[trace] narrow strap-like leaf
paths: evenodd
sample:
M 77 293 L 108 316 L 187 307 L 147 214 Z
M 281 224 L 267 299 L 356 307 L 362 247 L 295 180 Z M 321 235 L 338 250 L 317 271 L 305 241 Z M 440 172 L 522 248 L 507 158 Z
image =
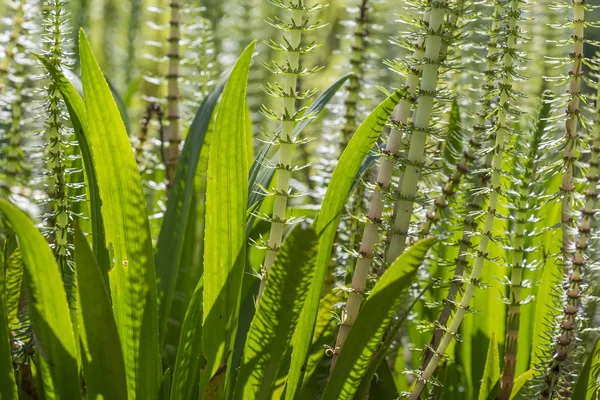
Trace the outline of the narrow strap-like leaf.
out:
M 13 367 L 9 334 L 9 325 L 8 323 L 10 314 L 7 299 L 7 280 L 5 274 L 5 269 L 8 273 L 7 263 L 3 251 L 0 247 L 0 399 L 12 400 L 16 400 L 18 396 Z M 14 254 L 17 250 L 12 253 Z
M 207 182 L 205 231 L 202 351 L 207 363 L 201 375 L 201 394 L 206 389 L 208 383 L 226 359 L 227 354 L 233 349 L 240 303 L 241 282 L 244 271 L 246 239 L 246 212 L 248 193 L 247 183 L 248 175 L 247 143 L 245 113 L 247 80 L 254 44 L 253 42 L 243 52 L 233 69 L 224 90 L 214 126 L 210 147 Z
M 252 322 L 245 345 L 242 365 L 237 380 L 236 392 L 234 398 L 241 399 L 251 398 L 256 399 L 269 399 L 277 373 L 290 342 L 314 273 L 318 240 L 314 230 L 297 227 L 286 239 L 276 258 L 256 313 Z
M 582 369 L 574 389 L 572 399 L 587 400 L 597 399 L 600 392 L 600 385 L 598 380 L 600 376 L 600 337 L 596 342 L 594 347 L 588 357 Z
M 156 397 L 158 392 L 159 356 L 157 307 L 154 260 L 149 226 L 139 172 L 130 143 L 116 104 L 102 73 L 93 55 L 85 34 L 81 31 L 80 38 L 81 70 L 89 132 L 88 140 L 91 148 L 101 201 L 107 248 L 111 254 L 109 277 L 113 308 L 124 354 L 129 398 L 148 399 Z
M 433 243 L 433 239 L 425 239 L 416 243 L 394 261 L 378 281 L 365 302 L 353 326 L 350 330 L 345 342 L 339 354 L 338 360 L 323 395 L 324 400 L 352 399 L 360 383 L 364 376 L 376 348 L 380 342 L 393 316 L 413 281 L 419 267 L 422 263 L 427 252 Z
M 81 354 L 87 394 L 90 399 L 104 399 L 127 400 L 127 385 L 123 353 L 115 320 L 112 311 L 109 294 L 106 289 L 101 272 L 84 236 L 76 224 L 74 241 L 75 245 L 77 304 L 79 331 L 82 350 Z
M 29 304 L 37 349 L 40 354 L 39 360 L 46 399 L 80 399 L 79 379 L 75 341 L 66 296 L 63 287 L 62 278 L 52 252 L 45 239 L 37 229 L 32 221 L 25 213 L 4 200 L 0 200 L 0 212 L 3 212 L 18 237 L 20 249 L 26 272 L 26 281 L 29 292 L 30 300 Z

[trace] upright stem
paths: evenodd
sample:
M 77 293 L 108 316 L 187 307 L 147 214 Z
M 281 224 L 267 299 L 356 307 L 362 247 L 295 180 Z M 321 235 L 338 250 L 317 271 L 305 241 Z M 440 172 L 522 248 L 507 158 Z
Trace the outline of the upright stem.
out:
M 391 241 L 387 251 L 386 262 L 391 263 L 404 251 L 405 245 L 421 172 L 424 164 L 425 150 L 436 92 L 440 60 L 440 55 L 442 48 L 442 37 L 444 33 L 444 18 L 447 6 L 446 0 L 432 2 L 427 37 L 425 43 L 425 50 L 420 89 L 420 95 L 417 101 L 417 107 L 412 120 L 413 129 L 407 156 L 405 160 L 406 166 L 401 183 L 397 205 L 397 212 L 392 231 Z
M 575 345 L 578 331 L 577 318 L 581 303 L 581 286 L 583 279 L 583 272 L 586 262 L 585 252 L 588 243 L 596 190 L 594 181 L 598 176 L 597 163 L 597 151 L 593 151 L 590 166 L 590 184 L 586 193 L 586 202 L 582 212 L 583 216 L 579 231 L 579 240 L 576 239 L 576 230 L 574 218 L 574 165 L 577 160 L 580 140 L 578 131 L 581 115 L 580 105 L 582 70 L 584 59 L 583 42 L 584 44 L 585 6 L 584 0 L 573 0 L 573 6 L 572 35 L 573 47 L 571 68 L 569 72 L 569 103 L 568 101 L 564 153 L 563 157 L 564 165 L 561 190 L 563 194 L 562 203 L 562 258 L 568 283 L 565 292 L 566 303 L 564 306 L 553 356 L 544 376 L 544 383 L 541 393 L 542 399 L 551 399 L 561 391 L 560 383 L 565 363 L 569 357 L 569 353 Z M 595 132 L 599 128 L 595 125 Z
M 171 12 L 170 23 L 170 31 L 168 39 L 169 45 L 168 60 L 167 89 L 167 118 L 169 123 L 168 130 L 168 140 L 169 144 L 167 152 L 167 175 L 168 189 L 171 185 L 174 177 L 175 168 L 179 154 L 179 148 L 181 141 L 179 122 L 180 117 L 179 112 L 179 106 L 180 92 L 178 78 L 179 80 L 180 54 L 179 44 L 181 37 L 180 27 L 181 21 L 181 5 L 180 0 L 170 0 L 170 7 Z
M 526 238 L 528 234 L 526 227 L 528 221 L 533 214 L 532 208 L 537 200 L 536 193 L 532 191 L 539 176 L 538 154 L 541 141 L 546 128 L 550 110 L 549 98 L 546 92 L 542 99 L 537 123 L 531 135 L 531 140 L 527 144 L 528 152 L 525 163 L 521 172 L 520 181 L 516 189 L 517 197 L 513 204 L 517 211 L 513 235 L 513 255 L 510 282 L 510 303 L 508 307 L 504 362 L 499 400 L 509 400 L 512 391 L 517 360 L 518 342 L 520 323 L 521 290 L 523 286 L 523 272 L 527 261 Z M 516 156 L 522 157 L 523 153 Z
M 25 0 L 20 0 L 16 9 L 16 13 L 12 23 L 12 29 L 9 38 L 9 40 L 5 48 L 5 57 L 0 66 L 0 92 L 1 94 L 4 90 L 10 67 L 16 53 L 17 45 L 17 40 L 20 35 L 24 18 L 24 12 Z
M 287 31 L 284 37 L 287 47 L 283 51 L 286 55 L 286 66 L 279 71 L 283 76 L 283 83 L 278 97 L 282 98 L 282 108 L 278 118 L 281 122 L 281 132 L 277 141 L 279 148 L 279 161 L 276 167 L 277 171 L 276 185 L 274 191 L 274 202 L 271 226 L 267 247 L 266 254 L 261 273 L 261 281 L 259 291 L 259 298 L 263 293 L 269 273 L 282 242 L 284 228 L 287 221 L 286 216 L 287 204 L 290 188 L 290 179 L 293 169 L 293 157 L 295 142 L 293 135 L 296 109 L 295 104 L 297 97 L 297 80 L 299 73 L 299 57 L 301 48 L 302 30 L 301 25 L 303 21 L 305 8 L 301 2 L 288 10 L 292 24 L 296 28 Z
M 467 202 L 465 211 L 466 215 L 463 221 L 463 232 L 459 244 L 458 256 L 455 261 L 455 270 L 441 314 L 436 323 L 436 327 L 429 346 L 425 348 L 424 358 L 421 367 L 422 371 L 430 361 L 433 354 L 437 349 L 444 333 L 447 322 L 455 306 L 455 302 L 458 292 L 463 288 L 463 275 L 468 264 L 467 253 L 472 247 L 471 239 L 473 232 L 477 227 L 476 213 L 482 210 L 484 195 L 478 194 L 471 197 Z M 471 149 L 478 149 L 487 142 L 488 125 L 487 118 L 492 108 L 492 101 L 487 94 L 495 89 L 495 84 L 492 78 L 497 67 L 498 39 L 500 15 L 502 8 L 497 2 L 494 7 L 490 32 L 490 37 L 487 44 L 488 49 L 486 59 L 486 81 L 483 88 L 484 92 L 480 100 L 482 108 L 478 115 L 477 123 L 474 127 L 475 135 L 470 144 Z M 483 173 L 479 180 L 480 187 L 487 187 L 489 183 L 489 174 Z M 491 167 L 493 154 L 489 152 L 485 159 L 483 168 L 488 171 Z M 428 218 L 421 230 L 423 236 L 428 233 L 428 225 L 430 220 L 435 221 L 436 211 L 434 211 L 433 218 Z M 455 173 L 459 173 L 459 167 Z M 436 198 L 436 208 L 438 202 Z
M 390 188 L 393 170 L 397 159 L 403 132 L 402 129 L 407 126 L 412 104 L 410 97 L 416 94 L 419 83 L 420 63 L 424 56 L 423 41 L 419 39 L 414 45 L 413 59 L 414 63 L 409 69 L 405 85 L 407 92 L 405 98 L 401 99 L 395 108 L 391 119 L 398 127 L 391 129 L 385 149 L 381 158 L 377 179 L 373 187 L 372 198 L 367 215 L 358 257 L 353 273 L 351 291 L 349 292 L 334 350 L 330 371 L 333 371 L 340 350 L 343 345 L 348 334 L 358 315 L 365 289 L 369 271 L 372 265 L 374 248 L 379 236 L 379 227 L 382 222 L 382 215 L 386 199 Z M 426 25 L 430 20 L 430 13 L 426 12 L 422 17 Z M 442 21 L 443 17 L 435 16 Z M 442 23 L 436 19 L 436 24 Z
M 507 131 L 507 116 L 512 96 L 513 74 L 513 63 L 516 52 L 515 45 L 518 35 L 517 21 L 520 15 L 520 0 L 512 0 L 510 4 L 507 42 L 504 49 L 502 67 L 500 74 L 502 81 L 499 85 L 500 95 L 497 111 L 497 117 L 495 125 L 496 137 L 492 161 L 491 192 L 486 210 L 486 215 L 476 257 L 469 281 L 452 322 L 444 334 L 437 349 L 433 354 L 429 362 L 418 379 L 409 397 L 411 400 L 415 400 L 419 398 L 427 382 L 432 376 L 440 360 L 452 340 L 456 336 L 459 327 L 468 309 L 482 272 L 484 262 L 487 257 L 488 246 L 492 233 L 493 224 L 497 213 L 498 198 L 502 190 L 501 185 L 502 165 Z

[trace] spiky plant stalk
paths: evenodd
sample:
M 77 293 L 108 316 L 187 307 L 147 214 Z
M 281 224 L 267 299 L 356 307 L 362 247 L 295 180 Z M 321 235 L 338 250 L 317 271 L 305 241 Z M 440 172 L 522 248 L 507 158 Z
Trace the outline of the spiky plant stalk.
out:
M 431 2 L 431 12 L 424 52 L 420 86 L 416 109 L 412 120 L 410 145 L 405 160 L 406 166 L 400 183 L 399 198 L 397 202 L 397 210 L 395 220 L 393 225 L 390 244 L 387 250 L 386 261 L 391 264 L 404 250 L 408 233 L 408 229 L 417 193 L 418 184 L 425 159 L 425 148 L 429 131 L 436 92 L 440 62 L 440 54 L 442 49 L 444 30 L 444 20 L 448 3 L 444 0 Z
M 463 276 L 468 265 L 467 255 L 472 246 L 471 238 L 477 227 L 477 216 L 481 211 L 484 198 L 482 194 L 469 195 L 465 205 L 465 216 L 462 222 L 463 231 L 459 244 L 458 255 L 455 261 L 454 273 L 440 316 L 435 323 L 436 327 L 429 346 L 425 348 L 424 358 L 421 367 L 422 371 L 430 361 L 434 351 L 436 351 L 446 329 L 446 325 L 455 307 L 456 296 L 463 287 Z M 488 140 L 488 116 L 492 109 L 492 98 L 488 95 L 497 88 L 493 77 L 498 65 L 497 60 L 499 48 L 498 39 L 502 6 L 497 0 L 493 7 L 489 39 L 487 43 L 486 68 L 485 73 L 486 79 L 480 101 L 481 109 L 477 114 L 477 122 L 474 127 L 475 134 L 470 140 L 470 149 L 480 149 Z M 471 183 L 469 192 L 473 192 L 478 187 L 487 187 L 490 175 L 485 172 L 479 176 L 477 183 Z M 488 153 L 483 163 L 484 171 L 490 170 L 492 162 L 492 153 Z M 478 158 L 478 150 L 473 155 Z
M 8 42 L 4 49 L 4 59 L 0 65 L 0 93 L 3 93 L 6 84 L 6 80 L 8 77 L 10 66 L 14 59 L 15 53 L 16 55 L 17 41 L 21 32 L 24 16 L 25 0 L 20 0 L 17 6 L 14 18 L 12 22 L 12 29 L 9 36 Z
M 410 98 L 417 94 L 421 68 L 420 64 L 425 55 L 423 45 L 428 43 L 431 31 L 428 29 L 424 38 L 418 39 L 414 44 L 414 51 L 412 57 L 413 64 L 407 68 L 408 75 L 405 83 L 406 95 L 399 102 L 393 112 L 391 119 L 395 126 L 391 129 L 385 149 L 382 154 L 375 184 L 372 187 L 372 198 L 366 218 L 357 262 L 354 268 L 351 287 L 342 317 L 341 323 L 335 345 L 330 371 L 333 371 L 340 350 L 344 343 L 346 338 L 358 315 L 368 276 L 374 258 L 374 248 L 379 236 L 379 227 L 382 222 L 382 215 L 389 193 L 393 171 L 398 157 L 403 131 L 407 125 L 412 103 Z M 423 16 L 422 24 L 430 28 L 434 12 L 426 11 Z M 443 11 L 441 17 L 437 11 L 434 22 L 436 29 L 443 23 Z
M 521 147 L 526 150 L 517 154 L 514 161 L 515 169 L 520 170 L 519 177 L 516 183 L 514 198 L 511 202 L 516 210 L 515 225 L 512 235 L 512 251 L 513 255 L 511 267 L 509 304 L 507 314 L 504 365 L 501 381 L 500 400 L 508 400 L 512 392 L 517 361 L 518 339 L 521 315 L 520 311 L 522 299 L 521 292 L 523 285 L 523 275 L 527 262 L 527 256 L 530 251 L 526 247 L 526 237 L 535 235 L 535 232 L 526 232 L 527 223 L 533 215 L 536 203 L 539 202 L 539 193 L 535 193 L 536 181 L 539 177 L 541 146 L 544 137 L 550 111 L 550 93 L 544 93 L 537 117 L 537 123 L 532 129 L 531 134 L 524 138 Z M 520 158 L 525 158 L 524 164 L 519 168 Z
M 515 75 L 515 61 L 519 58 L 516 46 L 519 35 L 519 30 L 517 26 L 521 13 L 521 0 L 512 0 L 506 10 L 506 18 L 508 18 L 508 26 L 506 30 L 506 43 L 503 47 L 501 68 L 498 74 L 499 80 L 499 97 L 497 109 L 497 116 L 494 129 L 496 136 L 492 161 L 491 190 L 486 209 L 486 214 L 483 229 L 469 281 L 454 317 L 427 365 L 421 373 L 409 398 L 415 400 L 419 398 L 426 384 L 430 380 L 447 348 L 457 333 L 460 325 L 468 309 L 476 287 L 478 286 L 484 262 L 487 257 L 488 245 L 491 238 L 493 225 L 497 212 L 498 199 L 502 191 L 501 182 L 503 157 L 505 149 L 506 136 L 512 132 L 508 129 L 509 113 L 515 113 L 511 101 L 516 96 L 512 88 Z
M 66 150 L 68 145 L 65 138 L 65 128 L 63 124 L 65 117 L 65 112 L 58 89 L 51 78 L 48 83 L 45 95 L 46 101 L 46 125 L 45 133 L 48 145 L 48 151 L 47 168 L 51 177 L 50 187 L 54 210 L 51 215 L 54 226 L 52 239 L 54 243 L 54 254 L 64 276 L 68 269 L 69 250 L 70 208 L 67 191 L 66 164 L 67 157 Z M 46 0 L 43 5 L 47 8 L 47 20 L 45 30 L 46 41 L 49 47 L 45 54 L 49 61 L 57 70 L 62 71 L 64 58 L 63 45 L 64 38 L 62 31 L 66 12 L 64 0 Z
M 168 56 L 167 91 L 167 98 L 168 142 L 166 173 L 167 177 L 167 187 L 170 188 L 174 175 L 175 168 L 179 154 L 179 147 L 181 142 L 181 138 L 179 126 L 179 102 L 180 94 L 179 85 L 180 53 L 180 44 L 181 34 L 180 30 L 181 18 L 181 9 L 182 5 L 180 0 L 171 0 L 169 4 L 171 12 L 170 23 L 170 31 L 168 39 L 169 47 Z
M 579 241 L 576 237 L 574 202 L 575 202 L 575 184 L 574 173 L 580 147 L 579 126 L 582 118 L 580 109 L 581 83 L 583 76 L 584 52 L 585 2 L 581 0 L 574 0 L 572 4 L 573 12 L 571 41 L 573 50 L 570 54 L 571 63 L 569 74 L 568 104 L 566 114 L 563 161 L 561 214 L 562 230 L 562 240 L 561 255 L 566 278 L 566 286 L 563 312 L 560 318 L 559 330 L 551 359 L 544 374 L 541 399 L 561 398 L 571 385 L 570 379 L 565 378 L 565 365 L 575 347 L 578 336 L 578 316 L 581 306 L 583 272 L 586 262 L 585 252 L 588 243 L 594 204 L 592 199 L 588 197 L 582 210 L 582 222 L 579 228 Z M 590 176 L 597 176 L 597 166 L 591 165 Z M 588 191 L 596 192 L 595 183 L 592 179 Z
M 268 193 L 274 196 L 273 214 L 269 220 L 271 227 L 266 249 L 266 256 L 260 272 L 261 280 L 258 299 L 264 290 L 268 276 L 282 242 L 283 234 L 285 225 L 295 223 L 298 219 L 288 218 L 286 214 L 288 199 L 292 194 L 290 188 L 291 173 L 298 169 L 293 162 L 293 154 L 295 146 L 304 142 L 302 139 L 293 137 L 294 124 L 302 118 L 303 108 L 296 110 L 296 102 L 307 99 L 316 92 L 310 89 L 299 92 L 297 87 L 298 77 L 307 75 L 317 71 L 317 67 L 309 69 L 300 66 L 300 54 L 309 53 L 318 47 L 314 42 L 307 45 L 302 45 L 302 34 L 320 28 L 319 23 L 311 24 L 307 14 L 323 8 L 320 4 L 312 6 L 307 6 L 304 0 L 297 0 L 286 3 L 281 0 L 269 0 L 274 5 L 287 11 L 289 20 L 284 22 L 275 16 L 266 22 L 284 32 L 282 44 L 272 40 L 266 43 L 270 47 L 285 54 L 285 62 L 282 66 L 274 62 L 266 66 L 272 73 L 283 76 L 281 84 L 268 84 L 264 89 L 268 95 L 281 99 L 282 108 L 280 113 L 272 110 L 263 105 L 261 111 L 267 118 L 280 122 L 281 130 L 273 135 L 271 140 L 279 149 L 279 161 L 275 167 L 277 171 L 276 185 Z
M 340 148 L 344 149 L 351 138 L 357 127 L 358 115 L 357 105 L 360 99 L 360 88 L 364 78 L 367 44 L 367 40 L 369 33 L 369 0 L 360 0 L 358 14 L 354 20 L 355 25 L 352 34 L 352 38 L 350 62 L 352 74 L 349 79 L 348 93 L 344 102 L 344 125 L 342 129 L 342 142 Z

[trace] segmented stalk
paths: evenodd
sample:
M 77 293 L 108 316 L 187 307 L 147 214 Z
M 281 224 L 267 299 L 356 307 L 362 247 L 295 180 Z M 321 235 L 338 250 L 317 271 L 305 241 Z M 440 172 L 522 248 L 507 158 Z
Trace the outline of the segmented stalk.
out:
M 579 228 L 579 240 L 577 240 L 574 216 L 574 194 L 575 190 L 574 173 L 574 166 L 577 161 L 580 141 L 578 130 L 581 118 L 580 100 L 581 96 L 581 81 L 583 76 L 584 54 L 583 50 L 585 18 L 585 0 L 574 0 L 572 4 L 573 9 L 572 32 L 571 36 L 573 47 L 569 77 L 568 104 L 566 112 L 565 134 L 563 159 L 564 165 L 561 190 L 562 194 L 561 212 L 562 232 L 562 245 L 561 249 L 563 265 L 567 281 L 563 311 L 553 354 L 545 373 L 543 386 L 541 392 L 541 398 L 546 399 L 562 396 L 562 391 L 571 384 L 563 376 L 565 363 L 576 344 L 578 332 L 578 315 L 581 305 L 581 289 L 586 261 L 585 253 L 588 243 L 594 204 L 592 198 L 588 197 L 582 210 L 582 222 Z M 594 180 L 598 175 L 597 165 L 590 164 L 590 185 L 587 190 L 595 197 L 596 190 Z M 597 152 L 592 151 L 592 162 L 597 163 Z
M 181 34 L 180 30 L 181 18 L 181 5 L 180 0 L 170 0 L 170 7 L 171 12 L 170 23 L 170 31 L 168 39 L 169 45 L 168 59 L 167 88 L 167 99 L 168 143 L 166 172 L 167 178 L 167 187 L 170 188 L 174 175 L 175 168 L 179 154 L 179 148 L 181 141 L 179 122 L 180 117 L 179 112 L 179 102 L 180 94 L 179 85 L 180 53 L 180 44 Z
M 419 83 L 420 63 L 424 56 L 423 43 L 427 43 L 428 35 L 423 39 L 419 39 L 414 43 L 413 64 L 408 69 L 408 75 L 404 86 L 407 91 L 406 96 L 400 100 L 393 112 L 391 119 L 395 125 L 390 131 L 386 147 L 382 155 L 376 180 L 372 188 L 372 197 L 366 219 L 359 251 L 359 256 L 354 269 L 351 288 L 342 317 L 341 323 L 333 353 L 330 371 L 333 371 L 340 350 L 343 345 L 348 334 L 358 315 L 365 289 L 369 271 L 372 265 L 374 254 L 374 247 L 378 239 L 384 206 L 390 189 L 393 170 L 399 156 L 399 150 L 403 132 L 407 125 L 412 104 L 410 97 L 416 94 Z M 429 27 L 431 12 L 426 12 L 423 16 L 423 23 Z M 436 15 L 436 26 L 443 22 L 443 16 Z
M 513 235 L 513 256 L 511 268 L 509 306 L 508 304 L 507 316 L 504 363 L 499 400 L 509 400 L 512 391 L 517 361 L 518 339 L 520 324 L 521 290 L 523 286 L 523 274 L 527 261 L 526 237 L 532 233 L 526 231 L 526 226 L 531 217 L 538 194 L 533 191 L 536 181 L 539 177 L 539 169 L 538 156 L 540 148 L 550 111 L 549 94 L 545 92 L 538 116 L 538 120 L 527 144 L 529 151 L 527 155 L 524 167 L 521 172 L 520 180 L 517 190 L 517 199 L 514 200 L 516 211 L 515 225 Z M 519 154 L 517 158 L 525 155 Z
M 344 102 L 344 125 L 342 129 L 342 141 L 340 148 L 344 150 L 357 128 L 357 122 L 359 119 L 357 105 L 360 99 L 360 88 L 364 78 L 364 67 L 366 56 L 367 38 L 369 34 L 369 7 L 368 0 L 360 0 L 358 16 L 354 19 L 355 25 L 352 35 L 351 55 L 350 60 L 351 70 L 352 74 L 349 79 L 348 94 Z
M 266 67 L 273 73 L 283 76 L 283 83 L 273 85 L 268 83 L 264 90 L 269 95 L 281 99 L 282 109 L 279 113 L 262 105 L 261 112 L 268 118 L 280 122 L 281 131 L 273 135 L 272 142 L 279 147 L 279 161 L 275 167 L 277 171 L 276 185 L 268 193 L 274 196 L 273 214 L 269 219 L 271 226 L 269 237 L 266 246 L 266 255 L 261 271 L 261 281 L 259 291 L 259 298 L 264 290 L 268 276 L 282 242 L 283 234 L 285 225 L 295 223 L 298 219 L 288 218 L 286 214 L 288 199 L 292 195 L 290 185 L 291 173 L 299 168 L 294 166 L 293 159 L 294 148 L 298 144 L 302 144 L 303 140 L 293 136 L 294 124 L 302 118 L 303 108 L 296 110 L 296 101 L 307 99 L 314 94 L 315 90 L 305 90 L 301 92 L 297 88 L 298 77 L 307 75 L 317 71 L 317 67 L 309 69 L 300 66 L 300 54 L 309 53 L 318 46 L 314 43 L 302 45 L 302 33 L 320 28 L 318 24 L 310 24 L 307 13 L 321 9 L 322 5 L 307 6 L 303 0 L 292 1 L 285 3 L 280 0 L 269 0 L 272 4 L 287 11 L 289 19 L 286 23 L 275 16 L 266 22 L 284 32 L 282 44 L 271 40 L 267 43 L 272 49 L 285 53 L 285 64 L 281 65 L 274 62 Z
M 425 159 L 425 147 L 429 131 L 436 91 L 442 46 L 442 38 L 444 34 L 444 21 L 447 5 L 446 0 L 432 2 L 427 37 L 425 41 L 425 50 L 421 75 L 421 82 L 416 110 L 413 117 L 410 143 L 405 160 L 406 166 L 401 180 L 396 215 L 391 234 L 391 241 L 387 250 L 386 261 L 391 264 L 404 250 L 408 233 L 408 229 L 411 218 L 421 172 Z
M 455 306 L 455 302 L 458 292 L 463 288 L 463 276 L 468 265 L 467 254 L 472 247 L 471 238 L 477 227 L 476 216 L 482 209 L 484 197 L 481 193 L 470 197 L 466 204 L 465 217 L 462 222 L 463 231 L 459 244 L 458 256 L 455 261 L 455 269 L 440 317 L 436 321 L 436 327 L 429 346 L 425 348 L 425 352 L 421 370 L 425 368 L 430 361 L 434 351 L 436 351 L 446 329 L 446 325 Z M 474 127 L 475 135 L 470 141 L 470 146 L 473 150 L 478 149 L 487 142 L 488 125 L 487 118 L 492 108 L 492 99 L 487 94 L 495 89 L 494 72 L 497 67 L 498 39 L 500 24 L 500 16 L 502 9 L 499 1 L 494 5 L 490 35 L 487 45 L 486 66 L 486 81 L 483 87 L 484 92 L 480 100 L 482 106 L 477 118 L 477 122 Z M 489 183 L 489 174 L 483 172 L 478 183 L 479 187 L 487 187 Z M 483 168 L 488 171 L 491 167 L 493 154 L 489 152 L 485 158 Z M 424 234 L 423 227 L 421 231 Z M 471 187 L 471 191 L 475 188 Z
M 10 67 L 16 53 L 17 41 L 20 35 L 24 18 L 24 12 L 25 0 L 20 0 L 17 6 L 15 15 L 12 24 L 12 30 L 11 30 L 8 42 L 4 50 L 4 59 L 0 65 L 0 93 L 3 93 Z
M 496 137 L 492 162 L 491 187 L 492 191 L 489 196 L 483 230 L 469 281 L 452 322 L 445 332 L 437 349 L 433 354 L 429 362 L 420 375 L 409 398 L 415 400 L 419 398 L 425 386 L 426 382 L 430 380 L 438 364 L 450 343 L 457 333 L 460 325 L 467 311 L 482 272 L 484 262 L 487 256 L 488 246 L 492 233 L 493 223 L 496 217 L 496 208 L 498 204 L 498 198 L 502 191 L 501 183 L 502 163 L 506 143 L 506 137 L 510 132 L 507 127 L 507 117 L 511 106 L 510 102 L 514 95 L 512 91 L 514 68 L 514 60 L 517 56 L 515 45 L 519 36 L 517 25 L 521 13 L 519 0 L 512 0 L 507 15 L 509 19 L 507 32 L 506 45 L 503 49 L 501 70 L 498 75 L 503 79 L 499 85 L 500 92 L 495 125 Z
M 16 78 L 13 83 L 14 87 L 13 99 L 10 104 L 11 114 L 11 120 L 10 127 L 7 133 L 8 141 L 8 146 L 6 152 L 6 161 L 4 167 L 5 182 L 0 186 L 3 192 L 1 197 L 7 197 L 11 194 L 11 189 L 18 181 L 18 177 L 25 171 L 24 154 L 22 147 L 23 138 L 22 125 L 22 111 L 24 80 L 23 76 L 24 72 L 23 66 L 19 63 L 15 63 L 14 73 Z
M 65 118 L 65 114 L 60 95 L 54 82 L 51 78 L 47 84 L 46 99 L 46 133 L 48 148 L 47 168 L 52 180 L 50 186 L 54 210 L 51 216 L 54 224 L 53 236 L 55 257 L 64 276 L 68 268 L 67 263 L 69 256 L 70 207 L 67 192 L 66 165 L 66 150 L 67 144 L 64 137 L 65 129 L 63 122 Z M 54 67 L 59 71 L 63 69 L 63 35 L 61 28 L 65 19 L 65 3 L 61 0 L 48 0 L 44 5 L 48 10 L 45 30 L 46 40 L 49 46 L 45 54 Z

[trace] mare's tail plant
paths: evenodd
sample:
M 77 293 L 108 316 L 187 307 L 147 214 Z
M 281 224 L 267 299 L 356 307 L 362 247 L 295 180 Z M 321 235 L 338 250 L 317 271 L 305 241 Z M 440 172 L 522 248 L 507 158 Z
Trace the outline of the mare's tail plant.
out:
M 269 273 L 282 242 L 285 226 L 296 223 L 298 219 L 287 215 L 288 197 L 301 195 L 293 192 L 290 186 L 291 173 L 303 167 L 294 166 L 293 155 L 295 146 L 306 142 L 306 140 L 294 136 L 294 125 L 302 119 L 311 118 L 311 115 L 303 115 L 305 108 L 296 109 L 296 102 L 308 99 L 315 93 L 315 89 L 306 89 L 299 93 L 297 86 L 298 77 L 307 76 L 319 70 L 319 67 L 305 67 L 300 61 L 300 56 L 312 52 L 319 46 L 315 43 L 303 40 L 303 34 L 313 31 L 321 26 L 319 22 L 311 22 L 309 15 L 321 9 L 323 5 L 317 4 L 310 6 L 303 0 L 287 2 L 274 0 L 270 3 L 286 11 L 286 15 L 283 20 L 277 17 L 270 18 L 267 22 L 284 33 L 281 42 L 271 40 L 266 43 L 269 47 L 284 54 L 285 58 L 283 63 L 273 62 L 265 66 L 274 74 L 281 76 L 281 82 L 273 84 L 269 83 L 263 88 L 269 96 L 281 99 L 281 111 L 272 110 L 265 106 L 260 109 L 267 118 L 281 123 L 278 129 L 270 138 L 270 142 L 278 147 L 279 160 L 275 166 L 277 172 L 275 185 L 267 192 L 274 197 L 272 217 L 265 217 L 271 225 L 268 241 L 264 246 L 267 251 L 260 272 L 261 282 L 259 292 L 259 298 L 265 287 Z

